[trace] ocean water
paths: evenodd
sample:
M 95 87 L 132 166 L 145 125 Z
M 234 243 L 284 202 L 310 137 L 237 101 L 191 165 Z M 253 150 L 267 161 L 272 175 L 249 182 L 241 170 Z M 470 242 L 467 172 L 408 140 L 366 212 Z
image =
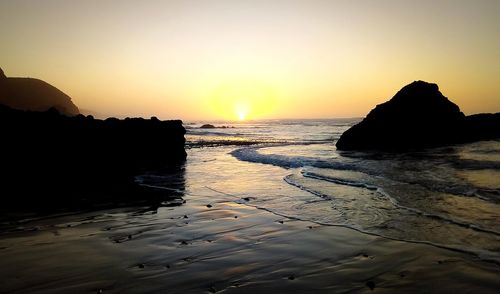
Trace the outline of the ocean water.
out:
M 187 136 L 188 160 L 185 170 L 185 198 L 201 196 L 217 199 L 238 201 L 289 218 L 310 221 L 319 225 L 347 227 L 364 233 L 407 242 L 421 243 L 466 253 L 484 260 L 500 264 L 500 141 L 487 141 L 401 154 L 366 152 L 343 152 L 336 150 L 335 143 L 342 133 L 359 120 L 355 119 L 333 119 L 329 120 L 275 120 L 238 123 L 222 122 L 191 122 L 187 124 Z M 150 185 L 161 185 L 161 176 L 156 177 L 149 175 L 140 179 Z M 198 127 L 206 123 L 229 128 L 202 129 Z

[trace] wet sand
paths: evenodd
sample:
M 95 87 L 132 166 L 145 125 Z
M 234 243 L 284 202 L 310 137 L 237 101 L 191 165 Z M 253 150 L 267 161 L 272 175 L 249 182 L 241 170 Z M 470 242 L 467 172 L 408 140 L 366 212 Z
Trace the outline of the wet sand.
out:
M 0 239 L 0 292 L 31 293 L 95 293 L 101 291 L 105 293 L 248 293 L 319 292 L 342 293 L 403 293 L 414 292 L 437 293 L 496 293 L 500 286 L 500 266 L 479 260 L 472 256 L 423 244 L 407 243 L 364 234 L 348 228 L 319 225 L 311 222 L 283 217 L 252 206 L 252 198 L 229 201 L 213 196 L 188 198 L 184 205 L 176 207 L 162 207 L 156 210 L 137 208 L 110 210 L 55 217 L 2 225 Z

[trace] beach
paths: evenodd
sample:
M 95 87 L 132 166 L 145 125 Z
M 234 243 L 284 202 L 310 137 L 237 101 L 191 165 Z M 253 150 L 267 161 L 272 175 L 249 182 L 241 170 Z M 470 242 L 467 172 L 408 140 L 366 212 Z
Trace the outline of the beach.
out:
M 1 275 L 0 292 L 37 293 L 99 292 L 106 293 L 242 293 L 268 292 L 391 293 L 411 292 L 416 293 L 495 293 L 499 286 L 500 267 L 494 262 L 483 260 L 472 254 L 421 242 L 399 241 L 344 225 L 330 223 L 311 216 L 300 205 L 317 197 L 282 180 L 292 171 L 278 166 L 242 161 L 231 155 L 234 146 L 222 146 L 215 148 L 197 148 L 188 150 L 188 160 L 182 172 L 168 176 L 168 182 L 176 182 L 174 188 L 163 185 L 178 197 L 157 207 L 144 206 L 71 213 L 2 223 L 0 242 Z M 150 173 L 137 177 L 141 183 L 153 186 L 166 181 L 165 176 Z M 278 201 L 289 206 L 295 213 L 278 208 Z
M 89 293 L 101 290 L 105 293 L 165 292 L 170 293 L 216 293 L 292 292 L 369 293 L 373 291 L 384 293 L 419 292 L 438 293 L 495 293 L 499 285 L 498 277 L 500 270 L 497 265 L 478 261 L 467 255 L 426 245 L 400 242 L 363 234 L 343 227 L 321 226 L 311 222 L 289 219 L 243 204 L 232 202 L 218 202 L 213 199 L 197 199 L 177 208 L 161 209 L 156 213 L 130 210 L 106 211 L 29 222 L 22 230 L 3 235 L 0 242 L 2 265 L 1 292 L 30 293 Z M 214 204 L 211 208 L 206 207 L 207 200 Z

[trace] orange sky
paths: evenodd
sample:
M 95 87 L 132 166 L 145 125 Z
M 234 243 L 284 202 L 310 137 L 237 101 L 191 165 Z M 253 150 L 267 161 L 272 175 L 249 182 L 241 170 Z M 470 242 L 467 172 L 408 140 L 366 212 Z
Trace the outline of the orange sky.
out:
M 250 119 L 269 118 L 323 118 L 364 116 L 374 105 L 385 101 L 404 85 L 418 79 L 438 83 L 443 94 L 459 105 L 466 114 L 500 111 L 500 1 L 335 1 L 331 0 L 283 1 L 247 1 L 229 0 L 171 1 L 93 0 L 71 1 L 7 0 L 0 2 L 0 65 L 8 76 L 28 76 L 40 78 L 54 85 L 69 95 L 80 108 L 105 115 L 128 116 L 158 116 L 162 118 L 201 119 L 236 119 L 240 116 Z

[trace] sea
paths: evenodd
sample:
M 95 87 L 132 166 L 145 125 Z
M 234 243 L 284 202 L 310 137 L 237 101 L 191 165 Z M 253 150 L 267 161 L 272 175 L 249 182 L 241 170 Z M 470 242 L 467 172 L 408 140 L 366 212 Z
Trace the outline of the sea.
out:
M 287 218 L 308 221 L 325 226 L 342 226 L 367 234 L 400 241 L 426 244 L 472 255 L 480 259 L 500 264 L 500 141 L 486 141 L 404 153 L 398 153 L 338 151 L 334 144 L 344 132 L 361 119 L 305 120 L 271 120 L 236 122 L 215 121 L 185 122 L 188 158 L 185 168 L 185 181 L 182 192 L 185 199 L 201 195 L 250 204 L 256 207 Z M 145 175 L 139 180 L 152 186 L 168 181 L 160 176 Z M 199 128 L 206 123 L 212 124 L 218 128 Z

